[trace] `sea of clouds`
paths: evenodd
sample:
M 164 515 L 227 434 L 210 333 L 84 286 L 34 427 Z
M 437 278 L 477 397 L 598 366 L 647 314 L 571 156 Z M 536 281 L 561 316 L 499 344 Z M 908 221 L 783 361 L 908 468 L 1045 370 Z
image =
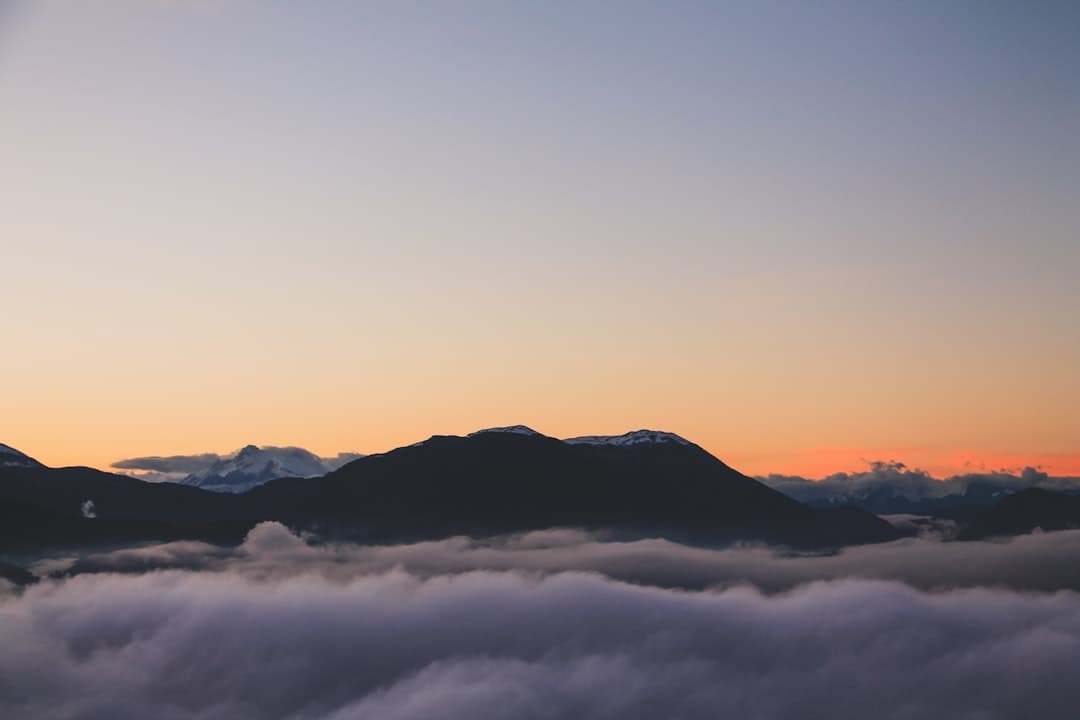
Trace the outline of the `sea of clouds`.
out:
M 1080 531 L 1036 534 L 1002 542 L 946 543 L 923 537 L 808 557 L 761 548 L 697 549 L 659 540 L 622 542 L 574 531 L 552 531 L 479 541 L 464 538 L 390 547 L 318 544 L 275 523 L 263 523 L 236 549 L 186 542 L 41 560 L 33 568 L 47 579 L 21 590 L 8 585 L 0 595 L 0 718 L 482 718 L 1018 718 L 1073 718 L 1080 696 L 1074 673 L 1080 662 Z

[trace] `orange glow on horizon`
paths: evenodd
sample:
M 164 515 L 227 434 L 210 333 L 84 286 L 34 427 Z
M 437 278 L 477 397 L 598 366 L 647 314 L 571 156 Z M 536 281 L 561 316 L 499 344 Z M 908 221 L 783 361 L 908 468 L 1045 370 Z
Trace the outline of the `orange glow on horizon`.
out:
M 792 52 L 778 52 L 767 42 L 716 42 L 730 12 L 711 2 L 658 23 L 658 9 L 620 12 L 619 32 L 571 13 L 506 11 L 463 23 L 459 9 L 408 11 L 391 2 L 353 12 L 349 3 L 286 4 L 294 9 L 251 13 L 252 3 L 127 2 L 23 2 L 12 30 L 0 8 L 0 71 L 3 210 L 0 214 L 1 441 L 51 466 L 84 465 L 106 470 L 123 458 L 232 452 L 248 444 L 303 447 L 319 455 L 383 452 L 430 437 L 522 423 L 550 436 L 606 435 L 644 428 L 676 432 L 747 475 L 788 474 L 817 478 L 893 459 L 939 476 L 1031 465 L 1058 476 L 1080 476 L 1080 241 L 1080 163 L 1073 162 L 1080 111 L 1069 55 L 1053 44 L 1025 52 L 1033 25 L 988 26 L 990 34 L 1018 30 L 1010 54 L 937 33 L 939 13 L 839 14 L 835 33 L 791 32 Z M 745 38 L 787 38 L 788 19 L 769 11 L 747 25 Z M 865 62 L 896 82 L 841 82 L 851 64 Z M 902 40 L 904 28 L 929 46 L 914 56 Z M 215 8 L 191 18 L 188 4 Z

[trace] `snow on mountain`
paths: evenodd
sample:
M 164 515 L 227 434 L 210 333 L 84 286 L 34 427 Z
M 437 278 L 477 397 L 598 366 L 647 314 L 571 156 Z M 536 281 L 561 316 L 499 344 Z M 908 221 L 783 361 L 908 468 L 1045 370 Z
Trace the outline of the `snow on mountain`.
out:
M 322 458 L 304 449 L 296 447 L 260 447 L 249 444 L 233 455 L 220 458 L 204 469 L 185 476 L 180 483 L 218 492 L 241 493 L 274 479 L 285 477 L 315 477 L 324 475 L 361 456 L 353 453 L 343 453 L 334 458 Z M 584 436 L 564 440 L 570 444 L 602 445 L 620 447 L 671 443 L 684 446 L 693 444 L 674 433 L 650 430 L 638 430 L 615 436 Z M 502 433 L 544 438 L 544 435 L 522 424 L 482 429 L 469 434 L 469 438 L 490 433 Z M 425 441 L 413 445 L 421 446 Z
M 4 444 L 0 443 L 0 467 L 20 467 L 33 468 L 44 467 L 41 463 L 36 460 L 13 448 Z
M 625 447 L 647 444 L 674 443 L 685 446 L 692 445 L 689 441 L 673 433 L 643 429 L 616 436 L 582 436 L 563 440 L 569 444 L 604 445 L 610 446 Z
M 348 461 L 361 456 L 352 454 L 335 458 L 323 459 L 302 448 L 294 447 L 259 447 L 250 444 L 232 456 L 223 458 L 213 463 L 209 468 L 192 474 L 179 481 L 183 484 L 196 486 L 211 491 L 240 493 L 274 479 L 285 477 L 314 477 L 323 475 Z
M 625 447 L 671 443 L 683 446 L 693 446 L 691 442 L 676 434 L 668 432 L 642 429 L 615 436 L 583 436 L 564 439 L 564 443 L 582 445 L 602 445 L 618 447 Z M 542 438 L 547 436 L 524 425 L 513 425 L 509 426 L 486 428 L 469 433 L 466 437 L 470 438 L 491 433 L 514 434 Z M 425 440 L 413 444 L 408 447 L 422 447 L 429 441 Z
M 503 433 L 516 434 L 530 436 L 540 436 L 542 434 L 524 425 L 512 425 L 514 426 L 497 427 L 482 429 L 469 434 L 470 437 L 486 433 Z

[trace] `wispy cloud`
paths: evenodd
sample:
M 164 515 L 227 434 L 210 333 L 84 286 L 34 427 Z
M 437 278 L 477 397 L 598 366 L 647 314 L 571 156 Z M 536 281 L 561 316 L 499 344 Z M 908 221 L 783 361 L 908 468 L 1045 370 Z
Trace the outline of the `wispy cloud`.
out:
M 119 460 L 111 464 L 113 468 L 120 469 L 165 473 L 178 473 L 189 474 L 208 468 L 215 462 L 221 460 L 224 456 L 212 453 L 204 453 L 191 455 L 152 456 L 137 457 Z

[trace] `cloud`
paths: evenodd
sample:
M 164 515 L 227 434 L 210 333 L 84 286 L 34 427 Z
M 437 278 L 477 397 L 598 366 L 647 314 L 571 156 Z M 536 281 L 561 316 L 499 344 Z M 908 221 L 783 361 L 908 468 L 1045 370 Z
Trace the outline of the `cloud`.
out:
M 235 458 L 239 451 L 224 455 L 213 453 L 206 453 L 187 455 L 157 456 L 148 456 L 123 459 L 112 463 L 111 468 L 128 471 L 138 478 L 153 482 L 179 481 L 190 475 L 209 471 L 217 463 Z M 278 457 L 278 451 L 286 451 L 284 461 L 287 465 L 289 452 L 295 451 L 309 457 L 316 468 L 328 473 L 364 455 L 352 452 L 343 452 L 331 457 L 318 457 L 301 448 L 266 446 L 259 448 L 266 453 L 265 460 Z
M 928 538 L 909 538 L 891 543 L 852 547 L 827 555 L 782 554 L 765 547 L 714 549 L 686 546 L 658 538 L 619 543 L 575 530 L 544 531 L 478 541 L 463 537 L 395 546 L 321 545 L 299 538 L 277 522 L 258 524 L 239 547 L 229 548 L 187 541 L 39 561 L 33 569 L 40 574 L 104 572 L 140 573 L 158 569 L 179 569 L 238 574 L 255 579 L 285 579 L 298 575 L 316 575 L 339 583 L 396 569 L 424 578 L 481 571 L 499 572 L 518 571 L 539 575 L 573 572 L 595 573 L 617 581 L 667 588 L 700 589 L 749 584 L 767 593 L 783 592 L 813 581 L 855 578 L 897 581 L 925 590 L 994 586 L 1031 591 L 1080 590 L 1080 530 L 1026 535 L 999 542 L 942 542 Z
M 746 587 L 690 592 L 627 584 L 593 573 L 540 574 L 522 569 L 425 576 L 400 567 L 346 578 L 306 572 L 261 578 L 226 565 L 218 572 L 167 571 L 134 575 L 100 574 L 43 582 L 0 602 L 0 716 L 47 718 L 313 718 L 403 720 L 419 718 L 716 718 L 1070 718 L 1080 698 L 1074 670 L 1080 663 L 1080 596 L 1071 592 L 1037 595 L 981 588 L 928 594 L 894 582 L 848 580 L 812 583 L 787 593 L 767 595 Z M 332 555 L 343 549 L 316 548 L 269 523 L 249 538 L 243 553 L 293 566 L 297 553 Z M 535 552 L 524 546 L 508 552 Z
M 123 459 L 113 463 L 112 467 L 118 469 L 132 470 L 159 473 L 191 474 L 208 468 L 216 462 L 222 459 L 221 455 L 209 453 L 192 455 L 150 456 Z
M 943 479 L 934 478 L 926 471 L 893 461 L 871 461 L 869 470 L 855 473 L 836 473 L 817 481 L 800 476 L 772 474 L 757 479 L 801 501 L 815 503 L 840 502 L 863 502 L 874 499 L 874 495 L 905 498 L 912 501 L 940 498 L 950 495 L 963 495 L 976 486 L 990 492 L 1006 493 L 1034 487 L 1063 491 L 1080 490 L 1080 478 L 1062 477 L 1051 477 L 1037 468 L 1027 467 L 1018 472 L 1000 471 L 962 474 Z

